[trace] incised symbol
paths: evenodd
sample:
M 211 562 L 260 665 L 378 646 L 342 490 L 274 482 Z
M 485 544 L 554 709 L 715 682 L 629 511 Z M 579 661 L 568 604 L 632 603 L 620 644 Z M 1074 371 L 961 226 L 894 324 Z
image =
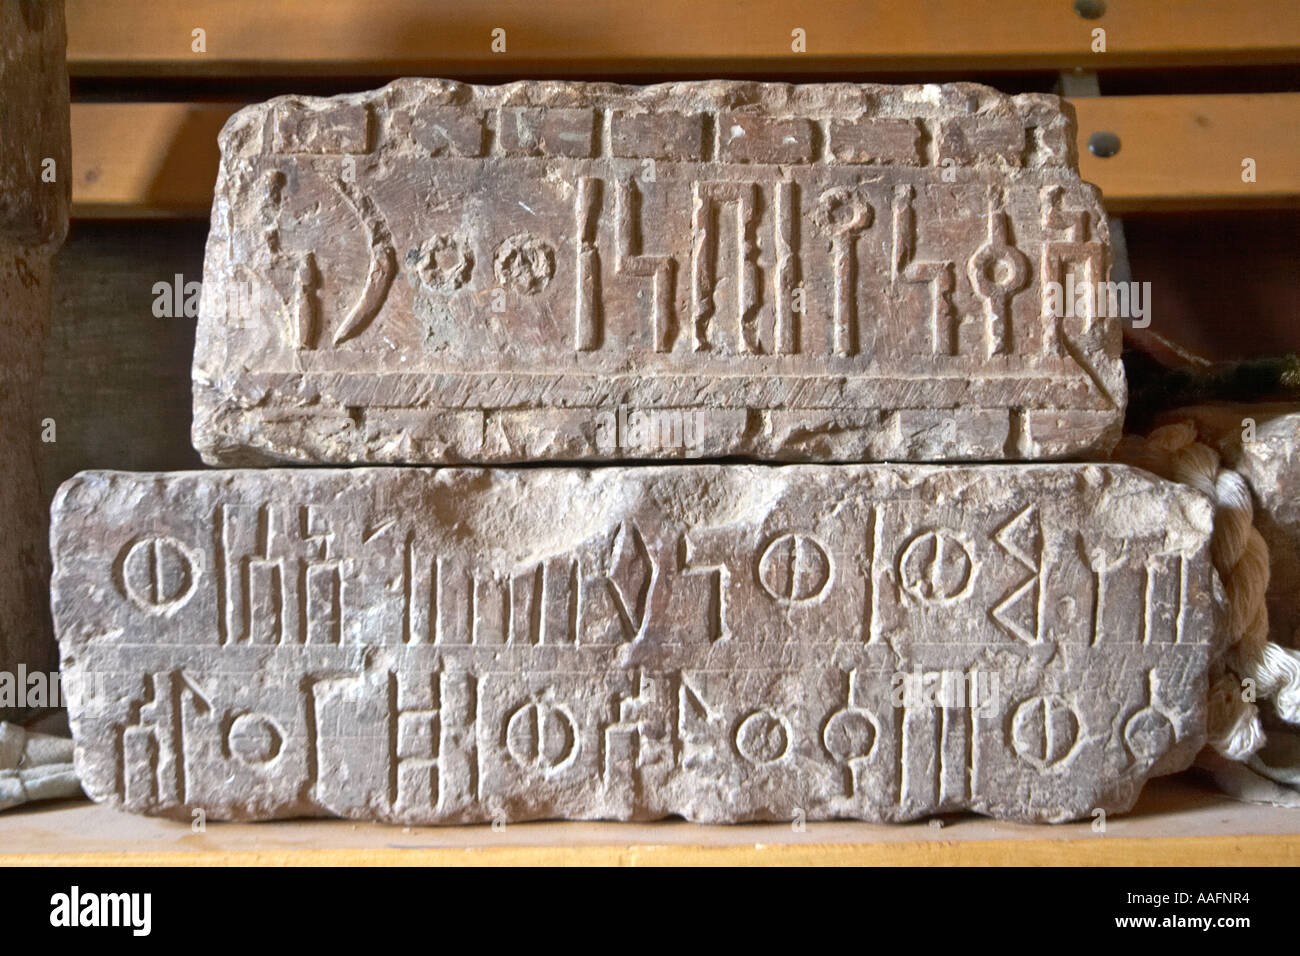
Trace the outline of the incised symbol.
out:
M 534 295 L 547 287 L 554 273 L 554 253 L 550 245 L 530 234 L 520 233 L 506 239 L 497 248 L 494 258 L 494 274 L 499 285 L 521 294 Z
M 434 292 L 450 293 L 465 285 L 472 271 L 474 260 L 472 252 L 466 244 L 446 235 L 438 235 L 407 253 L 405 260 L 413 286 L 417 283 Z

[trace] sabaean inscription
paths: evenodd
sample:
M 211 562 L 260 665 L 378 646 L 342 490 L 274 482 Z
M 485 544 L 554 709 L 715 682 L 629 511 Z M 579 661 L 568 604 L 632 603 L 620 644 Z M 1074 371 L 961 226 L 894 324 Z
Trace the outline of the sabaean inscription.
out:
M 965 809 L 1017 820 L 1058 821 L 1129 808 L 1146 778 L 1187 767 L 1204 741 L 1206 674 L 1223 600 L 1210 560 L 1211 503 L 1192 490 L 1122 465 L 795 465 L 677 465 L 598 469 L 400 469 L 223 471 L 161 474 L 85 472 L 62 486 L 53 507 L 53 607 L 82 784 L 95 799 L 149 814 L 247 820 L 326 815 L 414 824 L 549 818 L 651 819 L 676 814 L 701 822 L 843 818 L 903 820 Z
M 639 87 L 551 81 L 480 87 L 438 80 L 404 80 L 374 92 L 329 98 L 284 97 L 240 111 L 224 129 L 194 364 L 195 443 L 209 463 L 486 463 L 739 455 L 779 461 L 1044 459 L 1106 452 L 1118 437 L 1126 399 L 1117 319 L 1055 305 L 1056 283 L 1106 281 L 1110 259 L 1107 222 L 1096 190 L 1077 176 L 1073 114 L 1056 96 L 1009 96 L 982 86 L 785 85 L 718 81 Z M 623 408 L 642 415 L 704 413 L 699 443 L 607 443 L 598 435 L 601 421 Z

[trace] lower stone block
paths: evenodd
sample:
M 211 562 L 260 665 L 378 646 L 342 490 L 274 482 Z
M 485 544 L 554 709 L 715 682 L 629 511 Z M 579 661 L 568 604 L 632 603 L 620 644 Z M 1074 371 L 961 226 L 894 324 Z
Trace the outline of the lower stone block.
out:
M 80 774 L 89 795 L 143 813 L 248 820 L 328 815 L 411 824 L 554 818 L 645 820 L 676 814 L 701 822 L 843 818 L 903 820 L 965 809 L 1017 820 L 1058 821 L 1129 808 L 1146 778 L 1187 767 L 1204 741 L 1206 671 L 1223 602 L 1210 560 L 1211 505 L 1194 491 L 1124 466 L 697 466 L 596 469 L 383 469 L 80 474 L 62 487 L 53 505 L 53 605 Z

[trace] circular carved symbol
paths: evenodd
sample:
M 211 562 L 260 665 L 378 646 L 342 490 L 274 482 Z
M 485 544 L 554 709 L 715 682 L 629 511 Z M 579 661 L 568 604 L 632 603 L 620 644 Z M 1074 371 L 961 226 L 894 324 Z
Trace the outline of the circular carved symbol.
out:
M 814 601 L 823 597 L 829 589 L 833 581 L 834 563 L 827 548 L 813 536 L 795 533 L 785 533 L 774 539 L 763 552 L 758 565 L 758 578 L 764 590 L 779 602 L 793 604 Z
M 1058 764 L 1070 754 L 1078 740 L 1079 726 L 1075 713 L 1061 697 L 1054 695 L 1030 698 L 1019 705 L 1012 718 L 1011 736 L 1014 749 L 1022 759 L 1040 769 Z
M 826 723 L 823 733 L 823 742 L 827 752 L 839 762 L 846 763 L 853 759 L 868 756 L 873 748 L 877 733 L 876 726 L 865 711 L 858 709 L 845 709 L 834 713 Z
M 969 271 L 977 291 L 987 299 L 1022 289 L 1028 281 L 1029 269 L 1027 258 L 1014 247 L 996 247 L 985 245 L 975 253 L 970 263 Z
M 820 229 L 835 234 L 852 234 L 867 228 L 871 225 L 874 215 L 873 207 L 852 190 L 841 186 L 823 192 L 813 213 L 813 221 Z
M 968 591 L 972 583 L 974 564 L 967 545 L 949 531 L 927 531 L 916 536 L 906 545 L 899 558 L 899 579 L 903 591 L 920 601 L 927 603 L 940 603 L 958 599 Z
M 1148 707 L 1138 712 L 1127 722 L 1124 732 L 1124 739 L 1129 749 L 1139 760 L 1148 761 L 1155 759 L 1167 751 L 1172 744 L 1175 736 L 1172 724 L 1163 714 L 1153 708 Z
M 789 733 L 784 722 L 775 714 L 765 711 L 756 711 L 742 721 L 737 730 L 735 740 L 737 749 L 741 756 L 752 763 L 759 765 L 775 762 L 785 754 L 789 746 Z
M 552 771 L 560 767 L 576 754 L 576 735 L 573 721 L 564 710 L 548 702 L 533 701 L 520 707 L 508 720 L 506 728 L 506 747 L 512 758 L 524 768 L 543 772 Z
M 521 233 L 508 238 L 499 245 L 494 256 L 494 271 L 498 285 L 522 294 L 534 294 L 543 290 L 549 283 L 554 273 L 554 254 L 552 248 L 545 242 L 529 234 Z
M 280 752 L 283 741 L 283 735 L 270 718 L 259 714 L 247 713 L 239 716 L 232 722 L 227 733 L 227 747 L 232 755 L 247 764 L 264 764 L 274 759 Z
M 413 282 L 417 282 L 432 291 L 443 293 L 450 293 L 461 287 L 467 282 L 473 267 L 473 254 L 467 245 L 445 235 L 439 235 L 429 240 L 420 247 L 409 251 L 405 260 Z
M 192 561 L 181 544 L 172 538 L 159 536 L 140 539 L 126 546 L 119 557 L 118 568 L 119 587 L 124 595 L 142 608 L 156 612 L 171 610 L 184 604 L 192 595 L 195 582 L 195 572 Z

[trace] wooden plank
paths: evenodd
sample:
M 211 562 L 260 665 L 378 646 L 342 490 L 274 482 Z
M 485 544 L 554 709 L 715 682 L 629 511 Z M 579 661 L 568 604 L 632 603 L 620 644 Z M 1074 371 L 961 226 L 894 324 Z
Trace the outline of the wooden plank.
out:
M 194 832 L 189 822 L 137 817 L 81 801 L 0 814 L 0 866 L 29 865 L 638 865 L 829 865 L 1295 865 L 1300 862 L 1300 811 L 1236 803 L 1192 776 L 1152 780 L 1132 813 L 1107 819 L 1105 833 L 1094 830 L 1092 821 L 1054 826 L 1017 825 L 970 816 L 951 818 L 941 829 L 926 824 L 876 825 L 847 822 L 809 824 L 799 831 L 788 825 L 702 826 L 678 821 L 638 824 L 548 822 L 514 825 L 498 830 L 485 826 L 395 828 L 347 821 L 307 820 L 257 824 L 209 824 L 203 833 Z
M 1295 866 L 1300 863 L 1300 837 L 1239 837 L 1215 838 L 1004 841 L 969 843 L 757 844 L 724 847 L 647 845 L 554 846 L 447 849 L 286 850 L 163 852 L 0 854 L 2 866 L 145 866 L 325 866 L 348 867 L 377 866 L 482 866 L 486 867 L 557 866 L 1145 866 L 1174 867 L 1207 866 Z M 277 829 L 285 824 L 264 824 Z
M 450 0 L 436 4 L 423 0 L 179 0 L 68 0 L 68 61 L 73 76 L 391 76 L 612 75 L 826 73 L 878 71 L 1008 70 L 1300 62 L 1300 4 L 1267 0 L 1106 0 L 1102 17 L 1086 20 L 1068 0 L 914 0 L 859 0 L 811 7 L 796 0 L 695 0 L 687 11 L 670 0 L 629 5 L 572 0 Z M 506 52 L 492 52 L 492 30 L 506 30 Z M 806 32 L 806 53 L 792 52 L 792 30 Z M 1106 53 L 1093 53 L 1093 30 L 1106 30 Z M 205 30 L 205 52 L 193 50 L 195 29 Z
M 1072 100 L 1079 122 L 1080 167 L 1083 178 L 1102 187 L 1110 212 L 1292 205 L 1300 201 L 1300 93 L 1181 96 L 1096 97 Z M 1094 131 L 1111 131 L 1120 137 L 1120 150 L 1111 158 L 1094 157 L 1086 146 Z M 1243 181 L 1243 160 L 1255 160 L 1255 182 Z
M 85 218 L 140 217 L 206 217 L 210 210 L 219 157 L 217 137 L 222 125 L 237 106 L 230 104 L 162 103 L 99 103 L 72 105 L 73 216 Z
M 1072 101 L 1079 115 L 1079 150 L 1082 176 L 1102 188 L 1108 210 L 1117 213 L 1175 208 L 1194 209 L 1295 205 L 1300 202 L 1300 93 L 1080 98 Z M 74 216 L 85 218 L 126 217 L 205 217 L 210 209 L 218 159 L 216 134 L 236 103 L 79 103 L 72 106 Z M 1115 132 L 1122 144 L 1117 155 L 1104 160 L 1087 152 L 1089 134 L 1101 130 Z M 1242 182 L 1242 159 L 1256 159 L 1256 182 Z

